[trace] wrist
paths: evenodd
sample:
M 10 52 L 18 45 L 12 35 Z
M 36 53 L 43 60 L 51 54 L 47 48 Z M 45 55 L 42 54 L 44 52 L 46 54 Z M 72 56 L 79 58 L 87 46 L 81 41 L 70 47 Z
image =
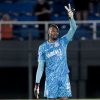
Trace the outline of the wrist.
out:
M 70 19 L 74 19 L 74 17 L 72 16 L 70 17 L 68 18 Z
M 38 88 L 40 85 L 40 83 L 35 83 L 35 88 Z
M 71 19 L 75 18 L 73 17 L 73 16 L 69 18 Z

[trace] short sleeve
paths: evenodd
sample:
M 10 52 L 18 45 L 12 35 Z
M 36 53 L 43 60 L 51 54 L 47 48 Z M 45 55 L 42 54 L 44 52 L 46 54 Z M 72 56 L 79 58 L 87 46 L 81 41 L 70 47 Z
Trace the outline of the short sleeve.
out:
M 40 46 L 38 50 L 38 63 L 40 61 L 44 61 L 45 63 L 45 60 L 44 51 L 42 46 Z

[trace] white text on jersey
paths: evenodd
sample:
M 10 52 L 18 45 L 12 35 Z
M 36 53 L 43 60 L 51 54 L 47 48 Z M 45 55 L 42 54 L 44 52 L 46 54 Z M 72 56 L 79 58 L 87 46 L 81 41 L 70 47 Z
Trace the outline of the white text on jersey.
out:
M 62 53 L 61 49 L 58 49 L 54 50 L 46 54 L 47 57 L 49 58 L 55 55 L 61 56 L 62 54 Z

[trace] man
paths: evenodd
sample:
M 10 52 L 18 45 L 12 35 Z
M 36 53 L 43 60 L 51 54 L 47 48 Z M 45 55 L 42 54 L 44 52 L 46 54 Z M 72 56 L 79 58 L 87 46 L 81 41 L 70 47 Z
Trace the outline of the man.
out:
M 51 11 L 50 6 L 45 0 L 38 0 L 36 5 L 35 8 L 35 15 L 36 15 L 38 20 L 41 21 L 46 21 L 50 20 L 50 15 Z
M 1 27 L 1 39 L 4 40 L 10 40 L 14 38 L 13 33 L 13 25 L 9 24 L 2 24 Z M 10 15 L 8 14 L 4 14 L 2 17 L 1 21 L 7 22 L 5 21 L 11 21 Z
M 39 46 L 38 57 L 38 67 L 36 77 L 36 82 L 34 90 L 35 93 L 37 98 L 38 98 L 39 94 L 39 86 L 40 80 L 42 76 L 44 68 L 44 63 L 46 63 L 46 67 L 45 71 L 46 75 L 45 88 L 44 96 L 50 99 L 54 99 L 59 98 L 61 100 L 67 100 L 69 99 L 67 98 L 72 96 L 71 91 L 70 83 L 69 78 L 69 71 L 68 66 L 66 60 L 67 60 L 66 55 L 66 51 L 68 43 L 71 41 L 76 30 L 76 24 L 73 17 L 73 12 L 69 3 L 69 7 L 65 6 L 66 11 L 67 10 L 70 22 L 70 28 L 67 34 L 60 38 L 58 38 L 59 33 L 59 29 L 58 29 L 57 25 L 52 25 L 50 26 L 48 31 L 49 37 L 48 41 L 44 42 L 43 44 Z
M 87 20 L 88 18 L 88 10 L 89 0 L 73 0 L 73 2 L 75 6 L 76 12 L 77 10 L 76 16 L 77 20 Z M 86 24 L 83 25 L 86 26 Z
M 50 20 L 50 16 L 51 12 L 50 5 L 44 0 L 38 0 L 37 5 L 36 3 L 35 10 L 34 10 L 36 17 L 37 15 L 37 20 L 40 21 L 49 21 Z M 42 25 L 39 25 L 40 37 L 40 39 L 44 39 L 44 33 L 45 27 L 42 23 Z

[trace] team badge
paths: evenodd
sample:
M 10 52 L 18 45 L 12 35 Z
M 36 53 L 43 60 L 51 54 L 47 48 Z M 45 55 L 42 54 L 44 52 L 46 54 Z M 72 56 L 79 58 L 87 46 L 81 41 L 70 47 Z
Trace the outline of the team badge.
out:
M 55 44 L 55 47 L 58 47 L 60 45 L 57 41 Z

